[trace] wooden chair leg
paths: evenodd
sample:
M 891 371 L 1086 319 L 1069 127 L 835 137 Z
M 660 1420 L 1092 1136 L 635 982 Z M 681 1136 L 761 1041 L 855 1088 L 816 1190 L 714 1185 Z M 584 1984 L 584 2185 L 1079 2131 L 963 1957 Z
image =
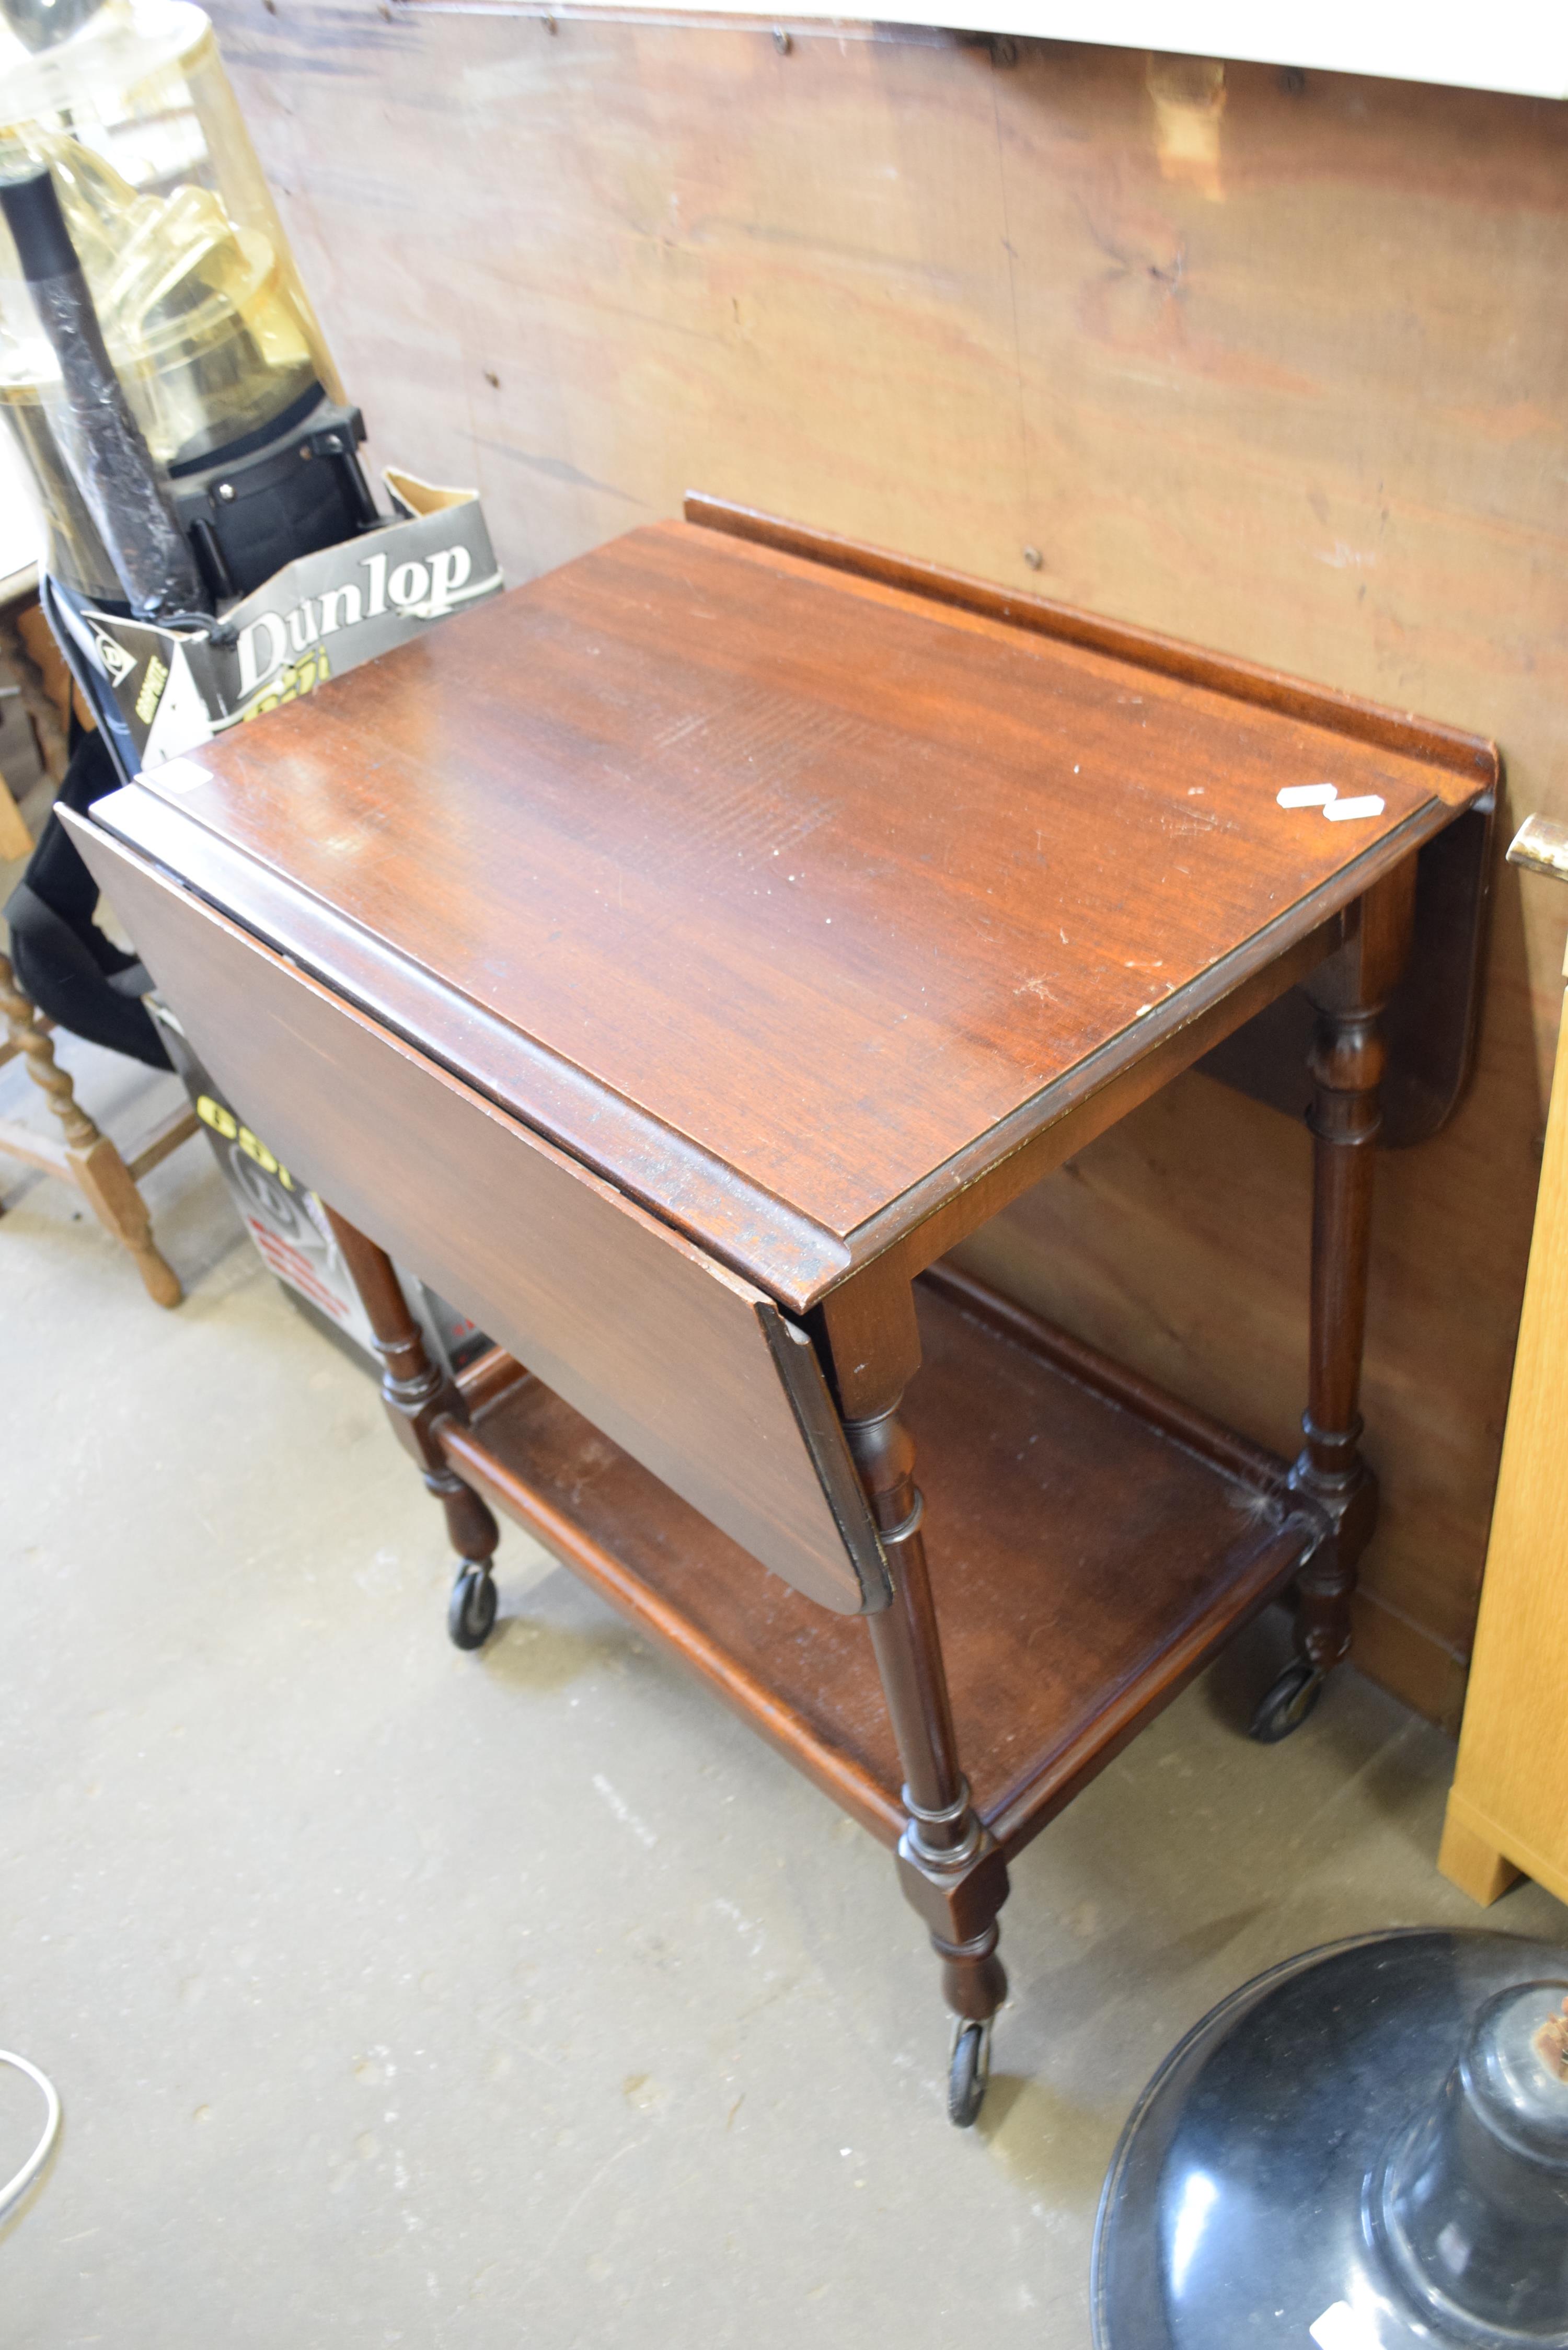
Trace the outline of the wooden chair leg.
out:
M 149 1295 L 159 1305 L 169 1309 L 180 1305 L 182 1294 L 181 1281 L 155 1244 L 150 1214 L 115 1143 L 101 1132 L 86 1149 L 68 1149 L 77 1184 L 106 1230 L 131 1254 Z
M 1007 1994 L 1006 1976 L 998 1954 L 998 1915 L 1009 1887 L 1003 1855 L 975 1813 L 959 1762 L 943 1660 L 920 1530 L 923 1503 L 913 1480 L 913 1444 L 894 1407 L 872 1418 L 846 1421 L 846 1437 L 881 1531 L 892 1584 L 891 1606 L 867 1619 L 904 1773 L 903 1801 L 909 1823 L 898 1849 L 902 1890 L 928 1928 L 941 1967 L 943 1994 L 958 2020 L 950 2074 L 949 2116 L 961 2126 L 975 2120 L 985 2090 L 991 2020 Z
M 0 862 L 12 862 L 29 856 L 35 845 L 31 835 L 4 775 L 0 774 Z
M 43 1091 L 63 1131 L 65 1148 L 60 1157 L 42 1156 L 39 1161 L 75 1183 L 109 1235 L 132 1256 L 150 1296 L 164 1308 L 178 1305 L 183 1294 L 178 1277 L 155 1245 L 149 1211 L 117 1148 L 75 1098 L 73 1078 L 57 1063 L 52 1040 L 39 1022 L 36 1009 L 18 983 L 9 960 L 0 953 L 0 1008 L 5 1014 L 8 1043 L 24 1056 L 28 1075 Z
M 63 782 L 70 756 L 66 723 L 21 629 L 13 619 L 0 619 L 0 653 L 12 671 L 24 708 L 32 723 L 46 772 L 56 785 Z M 41 613 L 36 615 L 38 626 L 43 627 Z
M 449 1635 L 460 1648 L 482 1648 L 493 1625 L 497 1604 L 492 1567 L 500 1531 L 485 1502 L 453 1471 L 437 1440 L 437 1423 L 449 1417 L 467 1425 L 470 1414 L 458 1387 L 431 1361 L 388 1254 L 324 1201 L 327 1216 L 369 1318 L 384 1367 L 382 1399 L 396 1434 L 421 1469 L 427 1489 L 442 1503 L 451 1542 L 459 1560 L 448 1616 Z

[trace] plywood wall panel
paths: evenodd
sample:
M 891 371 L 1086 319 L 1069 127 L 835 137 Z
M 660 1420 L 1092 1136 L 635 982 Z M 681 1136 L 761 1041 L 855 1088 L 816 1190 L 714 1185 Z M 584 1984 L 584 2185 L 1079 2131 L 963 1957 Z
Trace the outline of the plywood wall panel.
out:
M 1559 289 L 1568 235 L 1568 109 L 1529 99 L 1024 42 L 1012 67 L 944 40 L 798 35 L 784 55 L 767 33 L 402 10 L 399 0 L 217 0 L 218 31 L 338 359 L 381 451 L 440 479 L 478 483 L 511 575 L 527 577 L 678 503 L 690 484 L 1077 601 L 1498 735 L 1508 761 L 1511 816 L 1537 807 L 1568 819 L 1568 311 Z M 1438 1718 L 1454 1718 L 1473 1620 L 1530 1230 L 1567 909 L 1501 871 L 1479 1080 L 1449 1131 L 1383 1166 L 1365 1404 L 1387 1515 L 1367 1565 L 1362 1657 Z M 1303 1379 L 1308 1151 L 1290 1125 L 1192 1075 L 1016 1207 L 974 1249 L 1014 1291 L 1268 1442 L 1290 1449 Z

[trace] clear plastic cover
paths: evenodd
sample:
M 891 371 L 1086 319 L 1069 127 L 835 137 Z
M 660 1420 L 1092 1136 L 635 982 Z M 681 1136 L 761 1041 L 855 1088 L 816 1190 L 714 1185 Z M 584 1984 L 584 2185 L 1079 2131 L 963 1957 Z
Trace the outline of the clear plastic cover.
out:
M 68 38 L 38 54 L 0 24 L 0 171 L 13 176 L 48 163 L 115 369 L 161 472 L 189 470 L 257 432 L 319 384 L 333 400 L 342 395 L 203 13 L 182 0 L 106 0 Z M 60 371 L 8 234 L 0 224 L 0 403 L 34 473 L 51 528 L 50 568 L 91 596 L 118 596 L 116 574 L 60 453 Z

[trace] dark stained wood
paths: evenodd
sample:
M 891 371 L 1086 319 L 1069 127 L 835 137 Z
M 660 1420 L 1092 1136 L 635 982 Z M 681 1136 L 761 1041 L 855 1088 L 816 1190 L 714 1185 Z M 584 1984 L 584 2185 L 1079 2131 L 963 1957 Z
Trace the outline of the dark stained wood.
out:
M 885 1605 L 887 1588 L 875 1534 L 809 1343 L 790 1334 L 775 1306 L 458 1082 L 161 876 L 88 821 L 71 827 L 99 883 L 108 889 L 207 1065 L 310 1186 L 497 1336 L 587 1415 L 754 1555 L 831 1609 Z
M 213 783 L 178 795 L 181 811 L 286 877 L 539 1044 L 843 1236 L 1300 900 L 1429 806 L 1444 771 L 1141 671 L 1088 650 L 1031 639 L 678 525 L 635 533 L 351 674 L 203 754 Z M 1345 794 L 1381 793 L 1386 816 L 1346 827 L 1274 804 L 1281 785 L 1321 780 L 1325 766 Z
M 1376 1483 L 1355 1448 L 1385 1003 L 1408 948 L 1418 847 L 1483 795 L 1497 769 L 1487 745 L 1379 712 L 1052 608 L 1021 617 L 988 591 L 845 550 L 746 515 L 742 533 L 670 525 L 628 536 L 149 778 L 72 826 L 207 1062 L 312 1184 L 379 1233 L 335 1219 L 388 1365 L 387 1405 L 448 1512 L 464 1565 L 448 1625 L 472 1646 L 493 1617 L 492 1490 L 867 1812 L 868 1760 L 801 1710 L 784 1662 L 717 1638 L 670 1589 L 559 1497 L 464 1431 L 465 1401 L 426 1361 L 383 1243 L 499 1334 L 536 1378 L 483 1380 L 498 1422 L 550 1395 L 797 1590 L 844 1614 L 864 1612 L 897 1762 L 903 1890 L 930 1931 L 950 2007 L 982 2028 L 1006 1994 L 998 1945 L 1008 1846 L 1048 1816 L 1293 1572 L 1307 1690 L 1347 1651 L 1355 1564 L 1375 1523 Z M 1312 1061 L 1317 1160 L 1307 1445 L 1286 1481 L 1272 1461 L 1238 1488 L 1212 1437 L 1176 1455 L 1167 1406 L 1139 1419 L 1110 1373 L 1064 1392 L 1050 1338 L 949 1274 L 933 1281 L 922 1334 L 909 1276 L 1060 1156 L 1303 974 L 1323 1015 Z M 1019 1772 L 989 1808 L 966 1779 L 902 1398 L 929 1349 L 916 1408 L 943 1412 L 935 1454 L 949 1523 L 949 1638 L 982 1673 L 979 1755 L 1014 1741 Z M 815 1283 L 805 1328 L 714 1256 L 779 1210 L 850 1255 L 848 1275 Z M 564 1102 L 596 1135 L 596 1174 L 536 1131 Z M 1033 1655 L 1022 1578 L 1043 1550 L 1044 1605 Z M 710 1234 L 689 1190 L 698 1169 L 723 1212 Z M 648 1139 L 680 1137 L 666 1173 Z
M 1290 945 L 1278 937 L 1298 927 L 1282 921 L 1253 941 L 1240 976 L 1232 958 L 1193 983 L 1137 1060 L 1129 1062 L 1113 1047 L 1092 1058 L 1053 1090 L 1051 1100 L 1032 1103 L 858 1230 L 851 1241 L 851 1256 L 882 1280 L 897 1273 L 911 1278 L 1052 1172 L 1075 1159 L 1087 1146 L 1179 1076 L 1231 1029 L 1309 975 L 1343 938 L 1344 913 L 1308 930 Z
M 914 1480 L 914 1446 L 890 1384 L 909 1348 L 901 1331 L 890 1330 L 882 1384 L 883 1406 L 874 1416 L 848 1419 L 846 1432 L 882 1536 L 892 1587 L 891 1604 L 868 1622 L 869 1636 L 901 1770 L 900 1801 L 908 1819 L 898 1845 L 899 1873 L 905 1895 L 929 1929 L 949 2007 L 961 2018 L 985 2023 L 1007 1997 L 1007 1979 L 998 1954 L 998 1913 L 1009 1889 L 1004 1856 L 975 1811 L 970 1784 L 961 1770 L 945 1662 L 922 1533 L 924 1500 Z
M 524 1382 L 531 1374 L 501 1347 L 493 1347 L 456 1373 L 455 1383 L 463 1399 L 466 1418 L 477 1418 L 502 1399 L 513 1388 Z
M 694 492 L 682 502 L 687 521 L 1070 643 L 1376 744 L 1425 759 L 1444 773 L 1444 796 L 1463 801 L 1479 783 L 1484 795 L 1419 851 L 1414 943 L 1383 1015 L 1387 1057 L 1382 1087 L 1382 1147 L 1403 1147 L 1431 1139 L 1452 1114 L 1470 1076 L 1478 1031 L 1495 796 L 1502 774 L 1497 746 L 1480 737 L 1106 617 L 992 583 Z M 1305 1116 L 1310 1088 L 1304 1067 L 1316 1012 L 1303 987 L 1285 993 L 1203 1057 L 1204 1071 L 1290 1114 Z
M 1209 682 L 1227 666 L 1209 656 L 1203 683 L 711 531 L 674 523 L 629 535 L 384 657 L 204 751 L 205 785 L 145 779 L 148 794 L 439 984 L 420 1040 L 510 1111 L 565 1141 L 528 1078 L 544 1056 L 706 1154 L 758 1202 L 781 1201 L 833 1243 L 876 1226 L 876 1249 L 929 1215 L 961 1184 L 969 1159 L 1005 1157 L 1318 928 L 1484 787 L 1491 753 L 1461 736 L 1460 770 L 1436 764 L 1433 730 L 1383 713 L 1402 751 L 1328 727 L 1307 688 L 1277 708 Z M 711 1246 L 685 1193 L 690 1157 L 621 1170 L 607 1126 L 592 1163 Z M 1385 803 L 1381 816 L 1344 825 L 1276 804 L 1282 786 L 1323 783 Z M 766 1247 L 746 1259 L 728 1235 L 730 1262 L 797 1305 Z M 249 891 L 223 897 L 259 925 L 267 911 Z M 133 815 L 101 803 L 99 822 L 125 829 Z M 494 1023 L 526 1048 L 496 1052 Z
M 900 1757 L 906 1804 L 916 1824 L 924 1816 L 950 1814 L 929 1839 L 933 1847 L 947 1848 L 961 1842 L 966 1826 L 964 1787 L 922 1536 L 923 1500 L 913 1480 L 914 1447 L 907 1430 L 891 1406 L 875 1418 L 847 1422 L 846 1434 L 888 1555 L 895 1593 L 875 1641 L 890 1721 Z
M 1380 705 L 1100 614 L 999 586 L 925 561 L 691 491 L 682 502 L 688 522 L 987 617 L 1061 642 L 1075 644 L 1137 667 L 1429 763 L 1450 776 L 1447 793 L 1457 801 L 1497 785 L 1501 772 L 1497 746 L 1471 733 Z
M 482 1090 L 502 1106 L 528 1104 L 531 1123 L 578 1161 L 614 1180 L 626 1195 L 664 1213 L 678 1229 L 701 1234 L 708 1251 L 738 1270 L 765 1265 L 773 1275 L 766 1284 L 786 1303 L 805 1306 L 826 1284 L 841 1280 L 854 1261 L 844 1243 L 779 1201 L 742 1183 L 716 1159 L 475 1005 L 458 1003 L 429 973 L 187 818 L 177 807 L 136 787 L 97 804 L 94 820 L 217 906 L 244 905 L 249 926 L 301 968 L 328 979 L 336 991 L 397 1034 L 420 1040 L 432 1058 L 465 1076 L 479 1061 L 487 1080 Z
M 861 1272 L 828 1294 L 810 1320 L 812 1330 L 839 1410 L 847 1420 L 867 1419 L 894 1409 L 920 1363 L 919 1337 L 909 1274 L 894 1250 L 875 1260 Z
M 93 819 L 217 905 L 244 904 L 250 927 L 395 1032 L 430 1045 L 432 1056 L 462 1073 L 478 1058 L 485 1068 L 489 1098 L 534 1105 L 532 1123 L 576 1157 L 797 1310 L 805 1310 L 858 1266 L 876 1263 L 906 1282 L 971 1228 L 1073 1155 L 1277 996 L 1307 976 L 1341 939 L 1344 913 L 1302 929 L 1345 895 L 1344 877 L 1195 981 L 1177 1007 L 1150 1015 L 1142 1055 L 1130 1062 L 1115 1042 L 858 1229 L 847 1244 L 787 1204 L 745 1183 L 715 1158 L 473 1005 L 460 1005 L 429 974 L 192 820 L 176 806 L 137 786 L 97 804 Z M 1375 870 L 1400 847 L 1393 837 L 1368 858 Z
M 1332 1536 L 1316 1549 L 1300 1578 L 1295 1637 L 1299 1653 L 1317 1674 L 1328 1670 L 1349 1652 L 1353 1629 L 1351 1606 L 1359 1560 L 1376 1527 L 1376 1482 L 1358 1449 L 1364 1425 L 1358 1408 L 1364 1347 L 1376 1145 L 1381 1124 L 1380 1087 L 1386 1061 L 1381 1014 L 1406 962 L 1413 919 L 1416 875 L 1413 861 L 1363 899 L 1355 933 L 1311 982 L 1320 1018 L 1308 1062 L 1314 1089 L 1308 1122 L 1314 1137 L 1314 1199 L 1308 1409 L 1303 1421 L 1305 1442 L 1292 1472 L 1293 1486 L 1323 1511 Z
M 981 1816 L 1008 1856 L 1023 1846 L 1289 1577 L 1310 1536 L 1285 1491 L 1285 1464 L 1238 1439 L 975 1284 L 942 1271 L 917 1284 L 925 1362 L 905 1407 L 925 1496 L 931 1586 L 946 1662 L 957 1745 Z M 441 1438 L 452 1464 L 698 1671 L 808 1775 L 889 1845 L 903 1832 L 902 1767 L 865 1627 L 821 1614 L 751 1561 L 535 1379 L 514 1388 L 470 1430 L 447 1422 Z
M 383 1366 L 382 1399 L 395 1433 L 420 1468 L 427 1488 L 442 1504 L 450 1541 L 462 1567 L 487 1576 L 500 1534 L 493 1518 L 481 1498 L 448 1466 L 434 1431 L 440 1419 L 467 1418 L 468 1398 L 431 1358 L 389 1256 L 324 1201 L 327 1218 L 369 1321 Z
M 1382 1018 L 1388 1058 L 1381 1090 L 1380 1149 L 1404 1149 L 1433 1139 L 1454 1114 L 1473 1074 L 1488 941 L 1488 897 L 1493 855 L 1494 802 L 1490 795 L 1420 848 L 1417 858 L 1413 934 L 1406 968 L 1391 993 Z M 1304 1118 L 1312 1094 L 1306 1066 L 1316 1014 L 1308 989 L 1299 986 L 1280 996 L 1197 1063 L 1201 1071 L 1293 1118 Z
M 998 1946 L 1008 1846 L 1076 1789 L 1246 1615 L 1301 1569 L 1300 1635 L 1314 1677 L 1345 1652 L 1355 1561 L 1372 1527 L 1376 1487 L 1355 1449 L 1382 1010 L 1408 933 L 1417 852 L 1496 776 L 1489 747 L 1044 605 L 1021 613 L 994 592 L 748 516 L 643 531 L 393 654 L 111 799 L 76 828 L 209 1066 L 324 1195 L 387 1360 L 387 1408 L 447 1513 L 462 1562 L 452 1637 L 480 1640 L 493 1614 L 493 1492 L 869 1816 L 867 1758 L 805 1720 L 779 1659 L 720 1640 L 601 1527 L 464 1430 L 465 1398 L 428 1363 L 382 1243 L 391 1243 L 529 1364 L 526 1387 L 495 1363 L 479 1382 L 498 1423 L 552 1398 L 800 1592 L 870 1619 L 867 1639 L 898 1761 L 898 1867 L 960 2019 L 985 2026 L 1007 1992 Z M 944 1644 L 902 1399 L 924 1356 L 910 1274 L 1278 992 L 1303 976 L 1323 1003 L 1312 1410 L 1289 1493 L 1276 1462 L 1245 1482 L 1247 1534 L 1213 1440 L 1174 1457 L 1166 1406 L 1139 1419 L 1102 1377 L 1064 1397 L 1048 1339 L 948 1275 L 926 1301 L 945 1364 L 917 1380 L 917 1409 L 941 1409 L 942 1505 L 968 1505 Z M 984 1668 L 980 1752 L 1022 1740 L 1023 1773 L 990 1817 L 964 1773 L 945 1644 Z M 807 1328 L 715 1259 L 749 1232 L 759 1280 L 811 1277 Z M 1049 1552 L 1038 1657 L 1016 1581 Z M 563 1112 L 591 1142 L 596 1174 L 541 1136 Z M 1018 1494 L 1048 1465 L 1039 1527 L 1018 1523 Z M 1355 831 L 1329 818 L 1323 795 L 1356 801 Z M 1150 1575 L 1157 1550 L 1186 1573 Z
M 1347 1652 L 1356 1563 L 1376 1523 L 1376 1482 L 1356 1448 L 1384 1006 L 1409 945 L 1418 849 L 1484 796 L 1498 773 L 1490 746 L 1195 651 L 744 514 L 629 536 L 119 795 L 75 827 L 208 1062 L 317 1189 L 350 1207 L 529 1363 L 525 1386 L 496 1362 L 479 1382 L 497 1425 L 551 1402 L 652 1473 L 619 1500 L 667 1526 L 655 1480 L 713 1523 L 690 1544 L 709 1570 L 700 1607 L 637 1559 L 644 1526 L 585 1523 L 584 1473 L 566 1508 L 531 1444 L 524 1470 L 465 1430 L 465 1399 L 428 1364 L 384 1248 L 334 1214 L 388 1365 L 387 1406 L 448 1512 L 463 1565 L 448 1627 L 471 1646 L 494 1616 L 489 1491 L 681 1651 L 864 1816 L 881 1816 L 876 1768 L 801 1704 L 784 1659 L 713 1632 L 738 1562 L 712 1557 L 711 1532 L 840 1613 L 863 1612 L 898 1767 L 898 1867 L 961 2021 L 984 2028 L 1007 1991 L 998 1945 L 1008 1848 L 1073 1794 L 1249 1613 L 1295 1575 L 1304 1691 Z M 1313 1339 L 1305 1448 L 1289 1474 L 1209 1435 L 1175 1453 L 1176 1412 L 1097 1368 L 1067 1393 L 1050 1337 L 952 1273 L 929 1281 L 923 1335 L 910 1275 L 1294 982 L 1317 1003 Z M 940 1359 L 918 1379 L 916 1410 L 940 1410 L 941 1504 L 967 1511 L 940 1573 L 958 1577 L 943 1640 L 903 1401 L 929 1336 Z M 808 1280 L 806 1327 L 718 1261 L 748 1232 L 759 1281 Z M 1018 1773 L 989 1807 L 964 1773 L 971 1735 L 980 1756 L 1019 1742 Z M 961 1751 L 947 1648 L 981 1669 L 984 1712 Z M 1020 1583 L 1047 1552 L 1036 1655 Z M 564 1108 L 599 1173 L 543 1139 Z M 1284 1723 L 1284 1682 L 1259 1719 Z

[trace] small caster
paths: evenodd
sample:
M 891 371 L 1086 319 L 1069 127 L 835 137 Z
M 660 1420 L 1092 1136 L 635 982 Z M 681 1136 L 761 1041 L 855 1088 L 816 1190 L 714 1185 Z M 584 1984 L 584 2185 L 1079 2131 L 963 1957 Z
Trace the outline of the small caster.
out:
M 454 1583 L 450 1598 L 447 1621 L 449 1637 L 457 1648 L 472 1651 L 483 1648 L 494 1625 L 497 1603 L 496 1588 L 488 1568 L 465 1567 Z
M 961 2019 L 955 2027 L 950 2066 L 948 2106 L 950 2121 L 957 2127 L 971 2127 L 979 2116 L 988 2085 L 992 2031 L 992 2020 Z
M 1303 1659 L 1297 1659 L 1286 1668 L 1261 1700 L 1249 1724 L 1249 1735 L 1258 1742 L 1277 1743 L 1297 1730 L 1315 1708 L 1327 1675 Z

